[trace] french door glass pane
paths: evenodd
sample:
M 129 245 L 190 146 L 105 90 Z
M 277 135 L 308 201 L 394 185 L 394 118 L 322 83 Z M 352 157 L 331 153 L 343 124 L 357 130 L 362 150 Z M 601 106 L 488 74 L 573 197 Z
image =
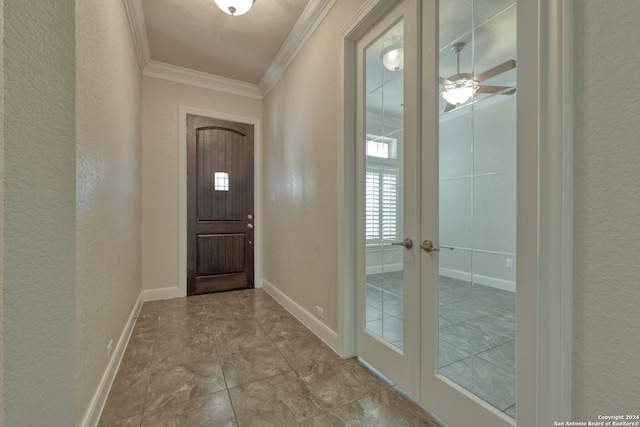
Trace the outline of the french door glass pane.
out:
M 399 21 L 366 48 L 364 62 L 365 92 L 365 107 L 364 122 L 366 139 L 362 142 L 365 146 L 365 198 L 366 289 L 365 330 L 399 349 L 403 349 L 403 251 L 401 246 L 392 246 L 391 243 L 402 240 L 402 187 L 403 101 L 403 22 Z
M 439 281 L 438 288 L 439 318 L 438 361 L 439 373 L 515 419 L 515 307 L 516 131 L 516 87 L 515 64 L 516 0 L 440 1 L 440 53 L 439 188 Z

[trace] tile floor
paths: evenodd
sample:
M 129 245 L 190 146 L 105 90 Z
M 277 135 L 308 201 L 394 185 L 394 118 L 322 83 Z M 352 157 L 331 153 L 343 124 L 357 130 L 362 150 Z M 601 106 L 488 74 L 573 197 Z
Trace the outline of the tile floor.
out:
M 439 363 L 440 373 L 515 419 L 515 293 L 441 276 L 439 280 L 439 302 L 440 306 L 439 329 Z M 402 271 L 367 275 L 367 293 L 366 324 L 368 329 L 392 344 L 402 349 Z
M 426 414 L 400 394 L 396 389 L 367 370 L 355 359 L 343 360 L 261 289 L 256 289 L 145 303 L 142 308 L 101 416 L 100 427 L 159 426 L 225 426 L 278 426 L 332 427 L 337 426 L 438 426 Z

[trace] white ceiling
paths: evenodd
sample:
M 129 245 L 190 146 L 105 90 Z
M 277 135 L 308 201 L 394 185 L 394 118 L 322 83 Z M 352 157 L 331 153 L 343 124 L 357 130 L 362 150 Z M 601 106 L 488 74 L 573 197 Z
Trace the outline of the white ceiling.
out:
M 335 0 L 256 0 L 252 8 L 243 16 L 230 16 L 219 9 L 213 0 L 125 0 L 141 66 L 146 75 L 170 78 L 210 88 L 218 88 L 246 96 L 261 98 L 273 85 L 296 51 L 331 7 Z M 447 77 L 455 73 L 455 55 L 449 47 L 457 41 L 465 41 L 468 45 L 461 54 L 461 72 L 479 73 L 515 56 L 515 13 L 514 0 L 448 0 L 440 3 L 440 76 Z M 367 56 L 367 86 L 369 90 L 380 87 L 397 73 L 385 71 L 380 62 L 380 50 L 391 43 L 394 35 L 403 33 L 400 25 L 371 47 L 372 54 Z M 385 106 L 389 112 L 402 113 L 402 96 L 394 100 L 389 86 L 386 98 L 392 105 Z M 515 79 L 515 70 L 490 80 L 489 84 L 512 84 Z
M 141 6 L 145 31 L 138 31 L 148 42 L 148 56 L 151 61 L 167 64 L 256 85 L 259 83 L 307 7 L 317 9 L 322 2 L 315 0 L 257 0 L 253 6 L 244 16 L 231 16 L 220 10 L 213 0 L 141 0 Z

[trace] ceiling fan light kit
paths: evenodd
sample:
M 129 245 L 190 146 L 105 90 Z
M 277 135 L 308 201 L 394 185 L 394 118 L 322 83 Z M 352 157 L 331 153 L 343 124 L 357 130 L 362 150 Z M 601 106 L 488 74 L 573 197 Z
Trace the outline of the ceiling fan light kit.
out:
M 233 16 L 237 16 L 245 14 L 252 6 L 255 0 L 215 0 L 215 2 L 221 10 L 228 14 Z
M 449 103 L 455 105 L 462 104 L 470 99 L 476 92 L 479 86 L 477 82 L 470 78 L 468 79 L 465 78 L 445 84 L 445 90 L 442 94 L 443 98 Z
M 444 112 L 448 112 L 472 98 L 475 93 L 495 94 L 510 95 L 514 93 L 516 89 L 512 87 L 500 86 L 489 86 L 481 85 L 478 83 L 484 81 L 516 67 L 516 60 L 509 60 L 474 77 L 471 73 L 460 73 L 460 53 L 465 46 L 465 42 L 460 42 L 452 45 L 452 50 L 456 53 L 457 65 L 457 73 L 446 79 L 440 77 L 440 82 L 445 88 L 440 94 L 447 102 Z

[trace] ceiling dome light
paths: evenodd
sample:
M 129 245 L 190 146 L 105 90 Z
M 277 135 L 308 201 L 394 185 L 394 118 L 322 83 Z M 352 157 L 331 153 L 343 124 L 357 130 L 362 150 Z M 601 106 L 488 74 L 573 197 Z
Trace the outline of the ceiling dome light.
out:
M 399 71 L 403 69 L 403 48 L 398 48 L 389 51 L 383 55 L 383 63 L 385 67 L 391 71 Z
M 245 14 L 251 7 L 256 0 L 215 0 L 215 2 L 221 10 L 230 15 L 237 16 Z
M 393 71 L 399 71 L 403 69 L 404 65 L 403 40 L 401 36 L 394 36 L 392 40 L 393 44 L 383 49 L 381 55 L 383 64 L 388 70 Z

